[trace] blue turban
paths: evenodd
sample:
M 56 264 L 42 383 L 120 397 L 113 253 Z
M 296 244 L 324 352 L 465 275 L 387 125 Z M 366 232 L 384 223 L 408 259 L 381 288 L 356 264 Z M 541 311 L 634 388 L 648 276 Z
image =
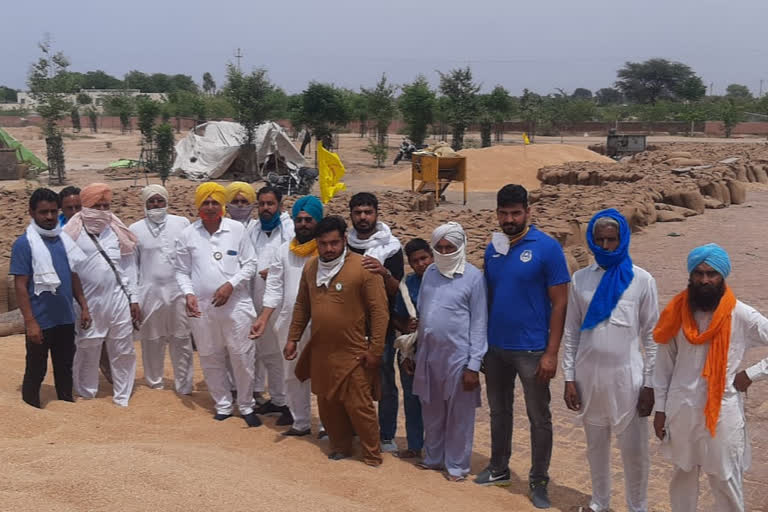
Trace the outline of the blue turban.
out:
M 605 271 L 589 305 L 581 327 L 582 331 L 594 328 L 603 321 L 609 318 L 624 292 L 630 285 L 634 277 L 633 265 L 629 252 L 631 233 L 626 219 L 616 209 L 606 209 L 595 214 L 588 224 L 586 236 L 589 247 L 593 253 L 597 262 Z M 594 227 L 597 220 L 605 217 L 613 219 L 618 223 L 619 246 L 613 251 L 606 251 L 595 243 L 593 233 Z
M 687 259 L 687 267 L 689 275 L 700 263 L 705 263 L 715 270 L 725 279 L 731 273 L 731 263 L 728 255 L 726 251 L 718 245 L 714 243 L 710 243 L 705 245 L 697 247 L 690 252 Z
M 323 205 L 318 197 L 309 195 L 299 198 L 294 204 L 292 210 L 292 217 L 295 219 L 300 212 L 304 211 L 310 215 L 314 220 L 319 222 L 323 217 Z

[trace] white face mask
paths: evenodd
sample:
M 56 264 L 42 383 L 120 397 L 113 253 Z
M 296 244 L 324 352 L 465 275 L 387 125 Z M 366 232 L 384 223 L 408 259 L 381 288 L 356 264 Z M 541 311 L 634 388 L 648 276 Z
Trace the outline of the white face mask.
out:
M 155 209 L 147 210 L 146 215 L 149 220 L 153 223 L 157 224 L 161 224 L 165 221 L 167 214 L 167 208 L 157 208 Z
M 439 272 L 446 277 L 453 279 L 455 274 L 463 274 L 465 269 L 466 256 L 463 246 L 461 249 L 449 254 L 442 254 L 437 251 L 434 251 L 434 258 L 436 266 Z

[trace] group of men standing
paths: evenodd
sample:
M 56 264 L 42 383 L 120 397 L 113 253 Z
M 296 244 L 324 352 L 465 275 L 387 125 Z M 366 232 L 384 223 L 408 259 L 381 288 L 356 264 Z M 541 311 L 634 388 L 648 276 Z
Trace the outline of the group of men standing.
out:
M 313 195 L 299 198 L 288 215 L 278 190 L 236 182 L 226 188 L 211 182 L 199 185 L 194 199 L 199 218 L 194 222 L 168 213 L 169 193 L 159 185 L 146 186 L 140 194 L 146 217 L 127 228 L 110 210 L 112 193 L 106 184 L 94 184 L 68 196 L 67 206 L 53 191 L 38 188 L 30 199 L 31 225 L 13 246 L 11 270 L 27 332 L 27 365 L 21 394 L 28 404 L 40 407 L 39 392 L 51 350 L 58 399 L 73 401 L 72 389 L 84 399 L 96 396 L 103 348 L 113 383 L 113 402 L 128 405 L 135 378 L 134 330 L 138 330 L 147 385 L 162 389 L 165 348 L 169 348 L 177 393 L 193 391 L 193 339 L 218 421 L 232 417 L 236 405 L 247 426 L 260 426 L 259 414 L 277 414 L 289 437 L 311 434 L 311 393 L 316 394 L 322 430 L 328 433 L 332 461 L 352 456 L 357 435 L 365 464 L 380 466 L 384 450 L 403 458 L 415 458 L 420 469 L 445 471 L 446 478 L 460 483 L 469 475 L 476 409 L 481 405 L 480 372 L 484 372 L 491 419 L 491 460 L 473 481 L 481 485 L 509 485 L 515 383 L 519 376 L 529 421 L 531 450 L 530 494 L 534 507 L 549 508 L 549 468 L 553 443 L 549 381 L 555 376 L 562 339 L 566 404 L 584 424 L 593 491 L 589 510 L 609 510 L 611 493 L 610 454 L 611 433 L 616 436 L 624 464 L 627 507 L 633 511 L 646 511 L 649 464 L 647 418 L 655 410 L 654 429 L 676 467 L 669 490 L 674 511 L 696 510 L 699 470 L 708 474 L 718 510 L 743 510 L 742 478 L 750 459 L 742 395 L 753 381 L 768 377 L 768 359 L 737 373 L 748 343 L 768 344 L 768 319 L 737 300 L 724 282 L 731 269 L 727 254 L 713 243 L 693 250 L 688 259 L 689 286 L 660 314 L 654 277 L 633 264 L 629 254 L 630 228 L 617 210 L 598 211 L 586 229 L 587 240 L 596 262 L 570 276 L 560 244 L 532 225 L 526 189 L 508 184 L 497 193 L 498 231 L 486 249 L 483 271 L 466 261 L 467 237 L 461 225 L 451 221 L 435 229 L 429 241 L 417 238 L 405 243 L 405 256 L 414 272 L 406 276 L 402 244 L 379 218 L 378 200 L 372 193 L 356 193 L 349 202 L 351 229 L 340 216 L 324 216 L 322 203 Z M 399 399 L 394 366 L 400 367 L 408 446 L 400 451 L 395 441 Z

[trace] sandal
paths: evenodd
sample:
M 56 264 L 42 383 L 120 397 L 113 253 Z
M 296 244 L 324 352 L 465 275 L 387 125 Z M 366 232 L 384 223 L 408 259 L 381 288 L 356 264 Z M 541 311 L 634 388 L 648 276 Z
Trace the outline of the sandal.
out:
M 430 466 L 423 462 L 419 462 L 419 463 L 414 464 L 418 469 L 425 470 L 429 470 L 438 471 L 442 469 L 443 468 Z
M 403 459 L 412 459 L 421 457 L 421 451 L 407 449 L 405 450 L 400 450 L 392 454 L 396 457 Z
M 448 480 L 452 482 L 463 482 L 466 480 L 466 476 L 460 475 L 462 476 L 456 476 L 448 474 L 446 474 L 445 477 Z

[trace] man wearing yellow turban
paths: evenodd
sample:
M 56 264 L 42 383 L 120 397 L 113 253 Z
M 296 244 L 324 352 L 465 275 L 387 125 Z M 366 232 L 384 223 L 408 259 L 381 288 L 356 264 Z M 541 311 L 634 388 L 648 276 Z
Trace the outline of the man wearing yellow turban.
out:
M 186 299 L 186 310 L 197 346 L 201 365 L 209 391 L 215 403 L 216 412 L 214 419 L 221 421 L 231 417 L 233 412 L 233 395 L 227 374 L 227 356 L 231 363 L 239 411 L 249 427 L 259 426 L 261 422 L 254 412 L 253 390 L 255 345 L 248 335 L 250 326 L 256 315 L 250 295 L 249 283 L 256 271 L 256 255 L 242 223 L 222 217 L 227 191 L 219 184 L 208 182 L 200 185 L 195 192 L 195 204 L 201 218 L 182 231 L 176 241 L 176 279 Z

